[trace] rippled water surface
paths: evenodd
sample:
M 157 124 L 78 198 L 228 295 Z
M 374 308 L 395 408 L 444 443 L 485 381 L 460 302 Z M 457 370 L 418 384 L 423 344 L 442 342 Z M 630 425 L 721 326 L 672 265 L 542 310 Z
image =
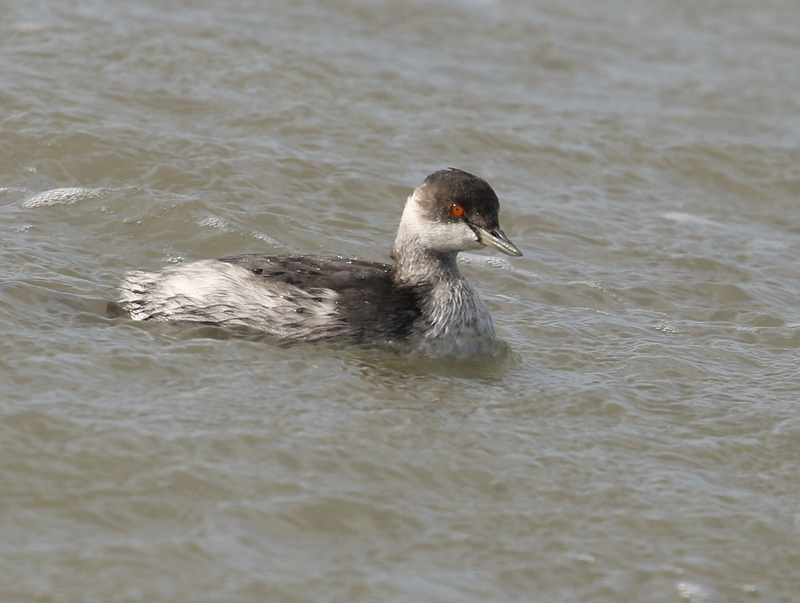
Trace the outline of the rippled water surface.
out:
M 0 601 L 81 601 L 797 601 L 800 588 L 800 5 L 790 0 L 753 2 L 551 1 L 134 2 L 0 2 L 0 413 Z M 342 254 L 386 261 L 405 197 L 432 170 L 454 165 L 486 177 L 502 199 L 501 223 L 525 256 L 468 255 L 461 264 L 490 305 L 509 354 L 465 359 L 406 357 L 372 346 L 282 345 L 219 331 L 135 322 L 105 313 L 122 271 L 242 252 Z

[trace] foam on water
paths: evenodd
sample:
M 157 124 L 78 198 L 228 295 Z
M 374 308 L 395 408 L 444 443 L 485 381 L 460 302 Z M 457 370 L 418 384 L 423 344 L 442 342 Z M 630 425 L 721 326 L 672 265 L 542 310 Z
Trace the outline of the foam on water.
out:
M 26 199 L 22 204 L 23 208 L 30 209 L 55 205 L 70 205 L 78 202 L 101 199 L 108 195 L 111 191 L 104 189 L 94 189 L 82 187 L 68 187 L 48 190 L 34 195 Z

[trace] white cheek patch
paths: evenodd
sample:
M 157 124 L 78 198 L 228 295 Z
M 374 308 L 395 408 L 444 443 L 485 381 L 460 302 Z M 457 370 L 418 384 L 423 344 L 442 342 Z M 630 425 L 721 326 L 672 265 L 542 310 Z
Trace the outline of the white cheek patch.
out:
M 398 232 L 398 238 L 416 239 L 419 244 L 430 250 L 443 253 L 453 253 L 464 250 L 482 248 L 483 244 L 478 241 L 478 237 L 466 223 L 462 221 L 452 222 L 438 221 L 432 221 L 424 215 L 415 193 L 407 199 Z

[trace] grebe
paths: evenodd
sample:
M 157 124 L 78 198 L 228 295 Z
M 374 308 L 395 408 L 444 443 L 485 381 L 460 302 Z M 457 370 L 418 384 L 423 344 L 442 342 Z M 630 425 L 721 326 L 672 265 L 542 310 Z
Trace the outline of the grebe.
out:
M 357 259 L 296 255 L 273 256 L 248 254 L 191 262 L 166 268 L 158 272 L 128 271 L 122 280 L 119 304 L 133 319 L 207 324 L 255 329 L 281 338 L 312 341 L 341 338 L 363 341 L 481 335 L 495 336 L 490 310 L 457 268 L 457 253 L 489 246 L 511 256 L 523 255 L 501 230 L 498 221 L 499 199 L 485 180 L 452 167 L 429 175 L 407 200 L 392 251 L 393 265 Z

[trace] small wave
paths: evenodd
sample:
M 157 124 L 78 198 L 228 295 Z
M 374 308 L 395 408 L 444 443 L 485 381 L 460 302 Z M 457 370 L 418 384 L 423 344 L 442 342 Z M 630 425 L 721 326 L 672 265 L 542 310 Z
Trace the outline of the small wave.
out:
M 691 224 L 716 227 L 717 228 L 726 228 L 726 226 L 715 221 L 685 212 L 668 212 L 661 215 L 661 217 L 667 220 L 683 224 Z
M 22 207 L 27 209 L 32 208 L 45 207 L 55 205 L 68 205 L 73 204 L 78 201 L 102 198 L 109 194 L 110 189 L 95 189 L 83 187 L 68 187 L 48 190 L 34 195 L 28 198 L 22 203 Z
M 230 232 L 231 230 L 228 223 L 224 220 L 220 218 L 216 217 L 208 217 L 201 220 L 198 224 L 202 227 L 209 227 L 220 230 L 224 232 Z
M 282 244 L 277 240 L 263 233 L 256 231 L 251 231 L 251 235 L 256 239 L 267 243 L 271 246 L 277 248 L 281 248 Z

